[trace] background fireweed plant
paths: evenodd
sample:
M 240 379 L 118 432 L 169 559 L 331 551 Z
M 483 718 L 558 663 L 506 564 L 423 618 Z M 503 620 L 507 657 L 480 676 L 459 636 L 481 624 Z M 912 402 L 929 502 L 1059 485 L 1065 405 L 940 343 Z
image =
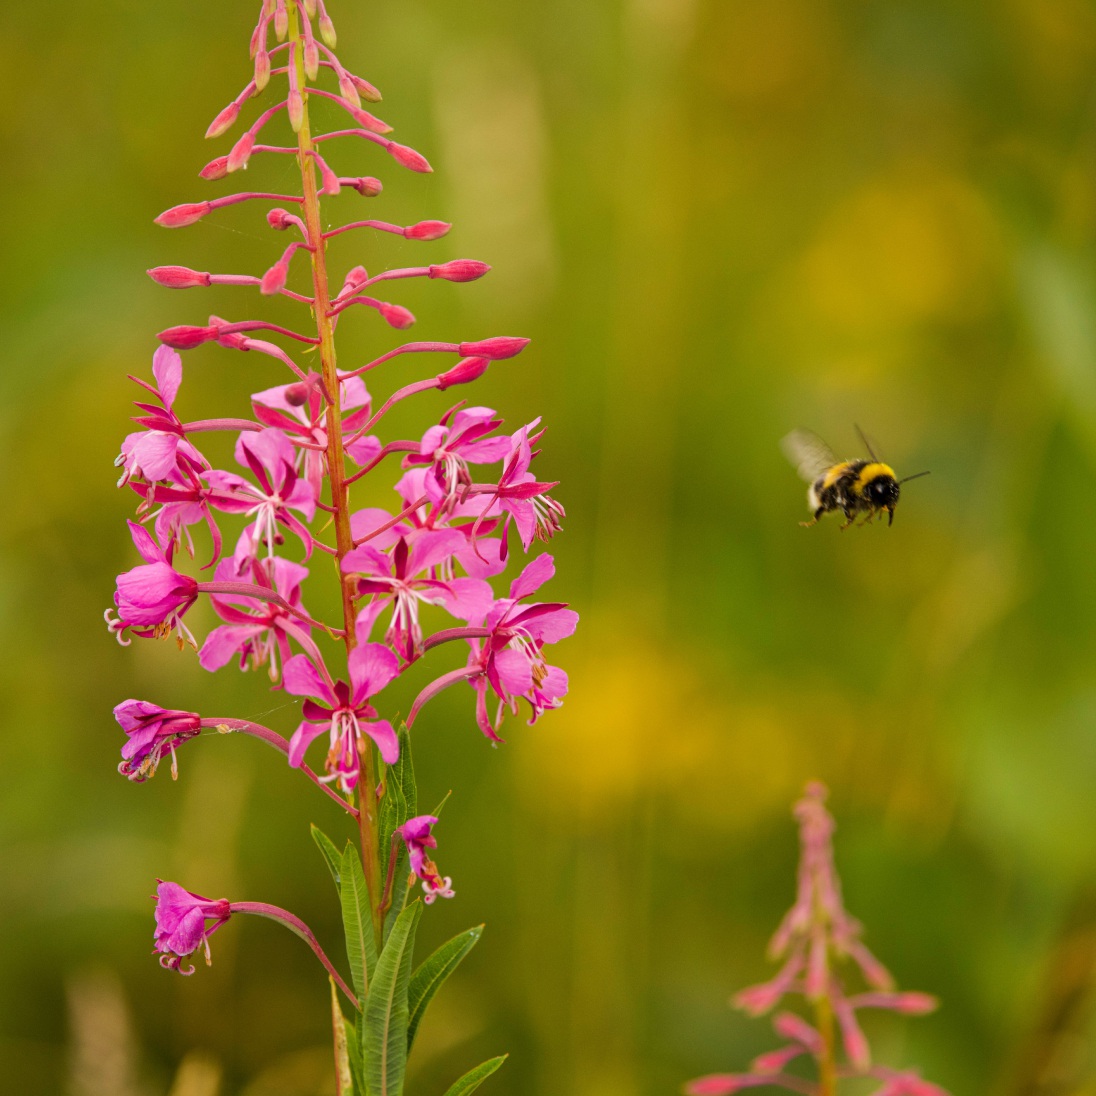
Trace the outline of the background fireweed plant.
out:
M 789 994 L 802 995 L 813 1013 L 813 1023 L 790 1011 L 776 1012 L 772 1026 L 785 1045 L 756 1057 L 747 1072 L 707 1075 L 685 1085 L 686 1096 L 729 1096 L 749 1088 L 772 1087 L 815 1096 L 836 1096 L 840 1080 L 873 1079 L 882 1082 L 871 1096 L 948 1096 L 945 1090 L 910 1071 L 901 1071 L 873 1063 L 870 1047 L 856 1015 L 861 1009 L 879 1009 L 918 1016 L 935 1010 L 936 999 L 925 993 L 896 991 L 892 976 L 860 940 L 862 927 L 844 908 L 839 879 L 834 865 L 832 837 L 836 824 L 824 805 L 828 792 L 822 783 L 810 783 L 792 811 L 799 824 L 801 849 L 796 900 L 770 941 L 770 955 L 784 964 L 772 980 L 743 990 L 732 999 L 735 1006 L 755 1017 L 771 1011 Z M 867 986 L 864 991 L 848 994 L 840 967 L 852 963 Z M 815 1079 L 808 1079 L 785 1068 L 800 1059 L 814 1059 Z
M 175 206 L 156 219 L 164 227 L 181 228 L 236 202 L 264 205 L 269 228 L 292 237 L 280 258 L 261 276 L 207 273 L 179 266 L 156 267 L 149 276 L 165 287 L 246 286 L 305 305 L 315 325 L 305 334 L 260 320 L 222 320 L 164 330 L 139 402 L 138 426 L 120 447 L 121 482 L 141 499 L 129 531 L 143 563 L 119 576 L 108 625 L 119 640 L 169 637 L 194 648 L 204 669 L 264 667 L 277 688 L 303 699 L 302 720 L 290 740 L 249 720 L 201 715 L 130 698 L 114 710 L 127 737 L 119 771 L 136 783 L 150 778 L 167 755 L 176 777 L 178 750 L 201 732 L 244 733 L 275 747 L 357 824 L 361 849 L 312 830 L 340 895 L 351 980 L 344 981 L 307 926 L 293 914 L 268 903 L 207 898 L 164 880 L 157 888 L 155 948 L 164 967 L 190 974 L 194 952 L 210 961 L 210 938 L 236 913 L 273 918 L 305 939 L 330 979 L 338 1093 L 395 1096 L 403 1089 L 406 1059 L 427 1004 L 481 934 L 475 927 L 447 942 L 416 968 L 411 955 L 422 907 L 455 892 L 431 858 L 437 814 L 419 814 L 409 730 L 426 702 L 448 686 L 468 687 L 479 730 L 497 744 L 503 715 L 527 700 L 533 720 L 562 703 L 568 678 L 547 661 L 546 646 L 573 634 L 578 616 L 562 604 L 529 600 L 554 574 L 552 556 L 536 556 L 498 597 L 489 582 L 505 570 L 514 533 L 524 550 L 559 530 L 563 509 L 529 470 L 540 434 L 536 420 L 507 435 L 493 409 L 457 403 L 418 439 L 382 438 L 376 433 L 392 408 L 416 394 L 474 382 L 494 361 L 518 355 L 528 340 L 501 336 L 468 343 L 409 342 L 346 371 L 336 369 L 335 330 L 343 311 L 364 306 L 398 331 L 415 322 L 408 309 L 374 295 L 401 279 L 421 277 L 463 283 L 487 274 L 487 264 L 463 259 L 373 274 L 356 265 L 339 284 L 331 282 L 324 251 L 331 236 L 362 229 L 428 242 L 445 236 L 450 225 L 429 219 L 404 227 L 369 218 L 322 231 L 321 200 L 347 190 L 375 199 L 383 185 L 373 177 L 341 178 L 331 165 L 338 142 L 368 140 L 412 172 L 432 170 L 423 155 L 386 137 L 391 128 L 361 106 L 381 99 L 374 85 L 346 70 L 333 52 L 337 35 L 321 0 L 265 0 L 251 42 L 254 77 L 210 125 L 207 137 L 220 137 L 234 127 L 247 103 L 271 85 L 286 89 L 201 176 L 219 181 L 264 155 L 294 158 L 300 170 L 300 194 L 251 191 Z M 252 417 L 215 417 L 184 423 L 173 409 L 184 375 L 180 353 L 205 343 L 272 358 L 288 381 L 252 395 Z M 423 687 L 398 728 L 382 715 L 384 689 L 437 647 L 454 642 L 468 649 L 466 664 Z M 459 357 L 396 389 L 374 410 L 364 376 L 405 354 Z M 336 583 L 341 622 L 318 621 L 305 608 L 310 569 L 329 556 L 315 580 Z M 353 485 L 388 472 L 397 478 L 393 510 L 352 505 Z M 239 472 L 214 468 L 198 447 L 203 433 L 233 433 Z M 223 621 L 199 646 L 183 618 L 203 594 Z M 345 129 L 313 133 L 308 104 L 316 96 L 332 101 L 348 117 Z M 213 552 L 194 578 L 176 567 L 179 555 L 195 558 L 193 527 L 206 527 Z M 481 1064 L 452 1085 L 452 1095 L 469 1093 L 501 1064 L 502 1057 Z M 285 288 L 293 259 L 311 265 L 311 295 Z M 288 146 L 260 143 L 284 111 L 296 140 Z M 247 520 L 234 542 L 226 542 L 219 523 L 227 513 Z M 304 759 L 317 737 L 327 744 L 320 776 Z M 426 622 L 441 609 L 458 623 L 427 633 Z M 336 986 L 354 1010 L 344 1019 Z M 294 356 L 272 337 L 301 347 Z

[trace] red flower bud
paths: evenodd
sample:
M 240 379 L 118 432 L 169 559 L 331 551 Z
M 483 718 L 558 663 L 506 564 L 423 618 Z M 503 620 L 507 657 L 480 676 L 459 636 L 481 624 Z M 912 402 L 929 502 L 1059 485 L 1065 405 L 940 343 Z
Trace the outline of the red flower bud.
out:
M 290 228 L 293 223 L 293 215 L 283 208 L 273 208 L 267 214 L 267 220 L 271 228 L 280 231 L 284 231 Z
M 432 173 L 432 168 L 426 159 L 419 153 L 410 147 L 401 145 L 395 142 L 389 142 L 386 149 L 400 165 L 417 172 L 424 173 Z
M 452 227 L 449 223 L 433 220 L 427 220 L 403 228 L 403 236 L 408 239 L 429 241 L 436 240 L 446 235 Z
M 428 274 L 431 279 L 438 278 L 454 282 L 466 282 L 479 279 L 487 273 L 491 268 L 488 264 L 478 261 L 470 260 L 454 260 L 441 264 L 428 266 Z
M 212 276 L 208 273 L 200 272 L 181 266 L 162 266 L 150 269 L 146 272 L 155 282 L 168 288 L 179 289 L 200 286 L 210 286 Z
M 452 368 L 437 377 L 439 391 L 458 384 L 468 383 L 477 379 L 484 374 L 490 365 L 490 361 L 487 357 L 477 356 L 471 356 L 463 359 Z
M 348 106 L 348 110 L 357 123 L 367 130 L 377 134 L 386 134 L 392 132 L 392 127 L 369 112 L 359 108 Z M 389 151 L 394 147 L 403 147 L 389 144 Z
M 257 91 L 260 92 L 265 89 L 270 77 L 271 66 L 269 53 L 265 49 L 261 49 L 255 57 L 254 75 L 254 79 Z
M 237 142 L 229 153 L 227 163 L 227 171 L 231 173 L 246 166 L 257 137 L 249 130 Z
M 380 314 L 391 326 L 397 329 L 406 329 L 415 323 L 415 317 L 409 310 L 401 306 L 381 301 L 377 307 Z
M 360 177 L 351 179 L 342 178 L 341 182 L 346 185 L 351 187 L 364 197 L 374 197 L 381 193 L 383 187 L 381 181 L 373 177 Z
M 355 85 L 360 95 L 367 101 L 374 102 L 378 102 L 382 101 L 382 96 L 378 89 L 368 81 L 361 77 L 354 74 L 348 74 L 350 78 Z
M 303 49 L 303 61 L 305 72 L 309 80 L 316 80 L 319 72 L 319 57 L 318 48 L 313 38 L 305 41 Z
M 186 226 L 197 222 L 209 212 L 211 207 L 209 202 L 201 202 L 197 203 L 187 203 L 175 206 L 158 216 L 154 222 L 162 226 L 172 228 Z
M 333 24 L 329 16 L 325 12 L 320 15 L 318 26 L 321 37 L 326 45 L 331 49 L 335 49 L 337 42 L 336 32 Z
M 220 136 L 229 130 L 235 124 L 240 112 L 240 105 L 234 100 L 220 112 L 210 124 L 205 134 L 206 138 L 214 138 Z
M 523 350 L 530 342 L 529 338 L 515 337 L 495 337 L 476 342 L 467 342 L 459 344 L 459 352 L 464 355 L 478 355 L 494 360 L 508 359 L 515 356 Z
M 202 168 L 199 173 L 202 178 L 209 180 L 216 180 L 226 177 L 228 173 L 228 155 L 222 155 L 212 160 Z
M 338 72 L 338 79 L 340 94 L 345 101 L 352 107 L 360 109 L 361 105 L 361 99 L 354 83 L 344 69 Z
M 283 394 L 286 402 L 293 406 L 303 406 L 309 398 L 310 386 L 304 382 L 298 381 L 287 386 L 284 390 Z
M 217 331 L 215 327 L 200 327 L 192 325 L 181 325 L 166 329 L 157 334 L 157 338 L 164 344 L 175 349 L 181 350 L 194 348 L 217 337 Z
M 271 295 L 279 293 L 285 286 L 288 273 L 288 262 L 283 258 L 276 263 L 264 273 L 260 282 L 260 292 L 264 295 Z

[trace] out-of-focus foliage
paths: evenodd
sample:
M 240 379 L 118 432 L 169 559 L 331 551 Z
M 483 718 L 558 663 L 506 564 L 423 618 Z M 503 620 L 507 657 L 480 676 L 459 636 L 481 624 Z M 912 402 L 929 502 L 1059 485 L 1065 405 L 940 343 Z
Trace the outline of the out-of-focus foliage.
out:
M 907 1028 L 885 1017 L 871 1038 L 889 1062 L 915 1064 L 955 1093 L 1074 1096 L 1096 1091 L 1092 1025 L 1096 803 L 1096 490 L 1096 11 L 1087 0 L 829 0 L 564 0 L 554 3 L 331 0 L 344 58 L 387 93 L 382 114 L 435 164 L 435 176 L 410 176 L 368 148 L 341 148 L 345 174 L 381 173 L 387 188 L 369 209 L 394 222 L 441 216 L 457 226 L 441 245 L 339 240 L 333 260 L 379 268 L 422 256 L 486 258 L 495 270 L 475 286 L 405 287 L 420 338 L 534 337 L 522 358 L 496 367 L 479 393 L 515 426 L 542 412 L 549 429 L 542 465 L 569 509 L 554 591 L 584 613 L 579 636 L 560 651 L 573 685 L 566 707 L 492 751 L 473 726 L 471 690 L 454 691 L 416 724 L 416 759 L 425 801 L 454 789 L 439 834 L 459 898 L 426 911 L 424 947 L 482 918 L 488 931 L 423 1025 L 411 1084 L 425 1094 L 485 1056 L 512 1051 L 490 1091 L 545 1096 L 654 1096 L 706 1071 L 743 1067 L 767 1035 L 725 1008 L 730 992 L 765 976 L 764 940 L 792 895 L 796 840 L 787 809 L 808 777 L 830 784 L 847 903 L 900 983 L 940 995 L 942 1011 Z M 109 709 L 128 695 L 293 728 L 294 704 L 228 669 L 211 678 L 169 644 L 116 648 L 101 623 L 115 573 L 134 562 L 111 466 L 134 392 L 124 373 L 147 373 L 156 329 L 217 314 L 238 320 L 260 309 L 245 290 L 166 292 L 143 276 L 156 263 L 260 274 L 280 250 L 254 209 L 235 209 L 173 234 L 151 224 L 160 210 L 226 186 L 199 181 L 205 125 L 245 80 L 253 2 L 13 4 L 5 11 L 3 321 L 0 427 L 7 464 L 0 550 L 0 774 L 0 1070 L 4 1091 L 81 1096 L 293 1096 L 332 1091 L 326 983 L 308 950 L 273 925 L 238 919 L 215 938 L 213 968 L 184 981 L 151 958 L 151 895 L 157 873 L 208 895 L 271 901 L 295 910 L 332 944 L 339 916 L 307 823 L 338 832 L 338 812 L 269 750 L 227 737 L 188 745 L 179 777 L 131 787 L 114 772 L 121 737 Z M 933 470 L 905 492 L 893 528 L 800 530 L 805 495 L 776 443 L 801 424 L 855 456 L 859 422 L 901 474 Z M 185 357 L 184 414 L 240 413 L 247 393 L 281 381 L 266 360 L 203 347 Z M 340 326 L 341 363 L 360 363 L 395 337 L 357 315 Z M 254 162 L 246 181 L 289 182 L 292 165 Z M 372 384 L 381 393 L 412 375 L 402 364 Z

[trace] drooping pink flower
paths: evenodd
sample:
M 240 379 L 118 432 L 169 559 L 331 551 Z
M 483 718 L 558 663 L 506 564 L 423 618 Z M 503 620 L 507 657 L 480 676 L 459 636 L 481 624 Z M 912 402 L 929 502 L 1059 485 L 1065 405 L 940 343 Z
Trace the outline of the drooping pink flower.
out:
M 139 636 L 161 638 L 177 630 L 180 645 L 185 641 L 196 649 L 197 643 L 181 619 L 198 597 L 198 584 L 193 578 L 179 573 L 171 566 L 171 551 L 162 550 L 149 533 L 137 523 L 130 521 L 128 525 L 137 551 L 146 562 L 117 577 L 114 597 L 118 616 L 113 618 L 110 609 L 105 615 L 109 629 L 124 646 L 130 641 L 122 636 L 127 627 Z
M 408 848 L 411 872 L 420 880 L 425 894 L 424 902 L 430 905 L 437 897 L 448 898 L 454 897 L 451 877 L 441 877 L 436 865 L 430 858 L 426 850 L 436 848 L 438 843 L 431 831 L 438 821 L 436 816 L 423 815 L 411 818 L 396 830 Z
M 315 514 L 317 496 L 312 486 L 298 475 L 295 449 L 286 434 L 278 428 L 269 427 L 259 431 L 244 431 L 239 435 L 235 453 L 237 461 L 252 472 L 258 486 L 234 473 L 216 470 L 204 473 L 204 478 L 213 490 L 209 500 L 216 508 L 227 512 L 244 513 L 254 518 L 252 535 L 257 544 L 266 543 L 268 556 L 273 556 L 275 546 L 283 541 L 277 526 L 284 526 L 299 536 L 306 548 L 306 555 L 311 553 L 312 539 L 307 528 L 290 510 L 297 510 L 310 522 Z
M 419 617 L 420 604 L 440 605 L 457 618 L 467 621 L 481 617 L 491 603 L 491 588 L 481 579 L 459 578 L 444 580 L 431 577 L 455 552 L 465 547 L 467 541 L 459 531 L 447 529 L 431 530 L 422 529 L 400 534 L 389 552 L 382 551 L 371 543 L 362 545 L 347 554 L 343 561 L 343 572 L 357 575 L 357 594 L 372 598 L 358 613 L 357 624 L 368 635 L 380 614 L 391 604 L 393 613 L 385 638 L 405 660 L 412 661 L 422 649 L 422 630 Z
M 154 945 L 155 951 L 160 953 L 160 964 L 166 969 L 176 970 L 185 975 L 193 974 L 195 968 L 191 965 L 187 969 L 181 966 L 182 961 L 200 947 L 204 948 L 207 966 L 211 961 L 208 939 L 232 915 L 228 899 L 212 900 L 190 892 L 173 882 L 158 881 L 156 900 Z M 207 928 L 206 923 L 213 920 L 212 926 Z
M 290 636 L 309 635 L 310 627 L 277 603 L 237 594 L 211 597 L 213 608 L 226 623 L 214 628 L 207 637 L 199 653 L 199 661 L 204 669 L 213 671 L 224 666 L 234 657 L 238 656 L 241 669 L 267 667 L 270 680 L 276 682 L 279 676 L 279 656 L 283 664 L 291 655 Z M 308 575 L 308 568 L 277 556 L 266 559 L 249 558 L 250 579 L 254 584 L 274 591 L 291 607 L 301 609 L 301 585 Z M 234 581 L 240 577 L 236 559 L 221 560 L 214 575 L 216 580 Z
M 509 597 L 496 600 L 483 618 L 483 625 L 491 633 L 484 639 L 471 639 L 469 666 L 480 671 L 470 682 L 477 693 L 477 724 L 486 736 L 496 742 L 501 741 L 498 732 L 504 709 L 516 711 L 518 699 L 524 699 L 531 705 L 531 724 L 547 709 L 559 707 L 567 691 L 568 677 L 562 670 L 547 663 L 543 652 L 545 645 L 555 643 L 573 634 L 578 624 L 578 614 L 561 603 L 521 604 L 522 600 L 536 591 L 554 575 L 554 560 L 549 554 L 542 554 L 527 565 L 511 585 Z M 493 721 L 487 710 L 487 686 L 493 690 L 499 701 L 498 711 Z
M 561 519 L 566 515 L 563 506 L 548 495 L 546 491 L 556 486 L 556 482 L 539 482 L 529 470 L 533 455 L 530 442 L 529 431 L 539 420 L 519 429 L 512 437 L 510 450 L 497 486 L 489 495 L 487 503 L 481 510 L 486 517 L 495 505 L 508 514 L 516 525 L 523 548 L 527 552 L 534 539 L 549 540 L 561 527 Z
M 121 750 L 123 760 L 118 767 L 119 772 L 133 782 L 143 782 L 154 775 L 163 755 L 170 752 L 172 761 L 171 768 L 173 779 L 177 777 L 176 747 L 199 733 L 201 728 L 200 718 L 197 713 L 165 709 L 146 701 L 127 699 L 113 708 L 115 718 L 129 738 Z
M 360 766 L 359 750 L 363 734 L 372 739 L 386 763 L 393 764 L 399 756 L 398 738 L 390 723 L 380 718 L 368 699 L 383 690 L 399 673 L 399 663 L 395 655 L 382 644 L 364 642 L 365 634 L 359 630 L 359 642 L 348 657 L 349 685 L 343 681 L 334 682 L 305 655 L 295 655 L 284 664 L 283 683 L 286 692 L 307 697 L 302 710 L 304 717 L 290 741 L 289 764 L 299 766 L 310 743 L 326 731 L 329 737 L 329 750 L 326 761 L 327 781 L 335 780 L 345 793 L 356 785 Z

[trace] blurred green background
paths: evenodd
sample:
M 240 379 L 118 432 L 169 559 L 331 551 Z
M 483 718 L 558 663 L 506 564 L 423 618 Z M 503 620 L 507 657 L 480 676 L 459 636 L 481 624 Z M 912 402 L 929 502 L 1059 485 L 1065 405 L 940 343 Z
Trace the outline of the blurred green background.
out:
M 788 807 L 809 777 L 830 783 L 847 904 L 901 985 L 941 996 L 937 1015 L 908 1022 L 881 1015 L 870 1030 L 881 1061 L 914 1065 L 956 1094 L 1094 1094 L 1092 983 L 1096 953 L 1096 631 L 1096 261 L 1096 6 L 1088 0 L 563 0 L 555 4 L 331 1 L 343 61 L 387 93 L 378 112 L 435 164 L 429 178 L 401 171 L 373 147 L 343 142 L 332 156 L 343 174 L 380 174 L 387 190 L 369 203 L 351 193 L 328 204 L 332 218 L 451 219 L 452 235 L 429 246 L 359 235 L 332 246 L 336 269 L 482 257 L 495 269 L 474 286 L 402 284 L 390 294 L 419 315 L 413 337 L 451 340 L 523 333 L 534 344 L 468 393 L 518 425 L 540 414 L 549 428 L 539 467 L 569 511 L 550 595 L 581 610 L 581 632 L 558 650 L 573 687 L 565 708 L 492 750 L 473 726 L 471 690 L 450 690 L 416 725 L 423 802 L 449 791 L 438 858 L 459 896 L 427 911 L 423 947 L 482 919 L 489 929 L 426 1020 L 411 1091 L 431 1094 L 485 1056 L 512 1052 L 489 1091 L 527 1096 L 653 1096 L 703 1072 L 740 1068 L 774 1041 L 766 1024 L 728 1011 L 727 996 L 770 972 L 764 944 L 793 895 L 796 842 Z M 191 743 L 180 753 L 181 778 L 132 787 L 114 772 L 122 737 L 109 711 L 123 697 L 261 720 L 289 734 L 297 709 L 256 675 L 205 675 L 170 643 L 116 647 L 101 624 L 117 572 L 136 562 L 124 523 L 135 497 L 115 491 L 112 463 L 159 328 L 207 316 L 298 318 L 237 288 L 169 293 L 142 273 L 157 263 L 260 274 L 281 250 L 257 207 L 231 209 L 178 233 L 151 224 L 164 207 L 235 189 L 195 176 L 232 138 L 203 143 L 204 126 L 248 78 L 247 42 L 257 3 L 13 5 L 5 14 L 3 369 L 0 426 L 8 467 L 0 548 L 0 780 L 0 1089 L 74 1096 L 303 1096 L 330 1091 L 326 984 L 307 949 L 273 924 L 240 918 L 213 939 L 214 965 L 185 980 L 160 970 L 150 953 L 153 880 L 161 875 L 207 895 L 266 900 L 295 910 L 338 953 L 337 907 L 307 823 L 342 834 L 338 811 L 257 742 L 227 738 Z M 808 426 L 854 457 L 859 422 L 900 472 L 933 471 L 906 491 L 893 528 L 801 530 L 805 492 L 777 448 L 789 428 Z M 247 413 L 246 394 L 283 381 L 269 359 L 204 348 L 186 355 L 183 417 Z M 355 365 L 402 340 L 368 315 L 352 315 L 339 327 L 340 365 Z M 246 183 L 265 190 L 293 185 L 290 161 L 253 161 Z M 416 375 L 407 358 L 371 381 L 380 396 Z M 414 432 L 449 402 L 440 395 L 395 424 Z

